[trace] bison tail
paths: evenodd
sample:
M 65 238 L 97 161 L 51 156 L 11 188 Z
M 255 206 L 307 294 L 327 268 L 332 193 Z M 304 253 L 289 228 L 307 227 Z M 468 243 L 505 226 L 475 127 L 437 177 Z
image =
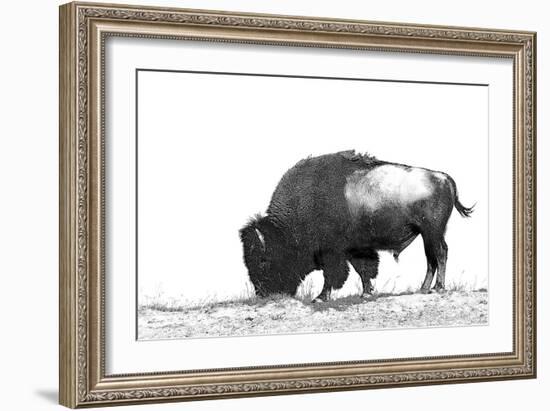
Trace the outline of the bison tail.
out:
M 462 217 L 470 217 L 474 210 L 475 206 L 475 203 L 474 205 L 470 207 L 466 207 L 459 201 L 457 188 L 455 183 L 453 179 L 449 177 L 449 179 L 451 182 L 454 194 L 454 205 L 457 210 Z
M 466 207 L 459 202 L 458 197 L 455 197 L 455 204 L 454 202 L 455 207 L 459 213 L 462 217 L 470 217 L 474 210 L 475 206 L 475 204 L 471 207 Z

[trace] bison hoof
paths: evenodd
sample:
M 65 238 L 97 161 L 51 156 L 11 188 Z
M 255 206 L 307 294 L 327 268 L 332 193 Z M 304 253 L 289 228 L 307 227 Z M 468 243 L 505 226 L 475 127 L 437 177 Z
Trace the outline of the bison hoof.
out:
M 328 296 L 330 295 L 322 294 L 320 295 L 314 299 L 313 300 L 314 303 L 320 303 L 329 301 L 330 297 Z
M 439 293 L 445 293 L 446 291 L 444 286 L 436 283 L 433 288 L 433 290 Z
M 424 294 L 428 294 L 433 293 L 431 292 L 433 291 L 428 288 L 421 288 L 420 291 L 420 293 Z
M 372 295 L 374 291 L 374 287 L 370 286 L 368 287 L 364 287 L 362 295 L 363 298 L 368 297 L 372 296 Z

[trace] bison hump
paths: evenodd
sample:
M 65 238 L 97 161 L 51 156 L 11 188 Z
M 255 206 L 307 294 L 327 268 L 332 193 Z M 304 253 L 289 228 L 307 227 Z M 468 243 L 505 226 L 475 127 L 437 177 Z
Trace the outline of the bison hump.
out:
M 434 187 L 430 177 L 433 173 L 428 170 L 389 164 L 385 164 L 370 170 L 359 170 L 348 176 L 344 190 L 345 196 L 352 215 L 357 215 L 374 212 L 386 208 L 399 206 L 403 207 L 431 196 Z

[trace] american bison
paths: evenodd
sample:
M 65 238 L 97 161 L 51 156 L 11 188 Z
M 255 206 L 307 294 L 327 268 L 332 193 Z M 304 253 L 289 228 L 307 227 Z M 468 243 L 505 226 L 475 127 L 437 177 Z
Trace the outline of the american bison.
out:
M 371 279 L 377 277 L 379 260 L 378 251 L 391 251 L 396 258 L 418 235 L 422 235 L 427 262 L 427 272 L 420 292 L 429 292 L 436 270 L 438 275 L 433 289 L 443 290 L 445 285 L 445 273 L 448 249 L 444 237 L 453 206 L 465 218 L 474 210 L 459 203 L 455 181 L 447 174 L 422 168 L 382 161 L 368 155 L 358 154 L 352 150 L 303 159 L 285 173 L 274 192 L 266 214 L 254 217 L 239 231 L 244 250 L 244 261 L 257 295 L 263 296 L 273 293 L 294 294 L 301 281 L 313 270 L 323 270 L 324 286 L 317 299 L 325 301 L 330 297 L 331 290 L 342 287 L 348 276 L 350 262 L 362 279 L 364 295 L 372 292 Z

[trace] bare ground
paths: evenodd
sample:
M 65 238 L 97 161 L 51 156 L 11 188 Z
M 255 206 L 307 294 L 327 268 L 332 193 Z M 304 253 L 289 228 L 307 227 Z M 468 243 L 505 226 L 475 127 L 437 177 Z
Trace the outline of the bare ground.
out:
M 377 295 L 366 299 L 354 296 L 330 301 L 325 303 L 312 303 L 286 296 L 277 296 L 261 299 L 205 305 L 200 307 L 172 309 L 168 310 L 161 307 L 141 307 L 138 312 L 138 331 L 140 340 L 238 336 L 275 334 L 333 332 L 388 328 L 411 328 L 478 325 L 488 324 L 488 293 L 484 291 L 455 291 L 438 294 Z

